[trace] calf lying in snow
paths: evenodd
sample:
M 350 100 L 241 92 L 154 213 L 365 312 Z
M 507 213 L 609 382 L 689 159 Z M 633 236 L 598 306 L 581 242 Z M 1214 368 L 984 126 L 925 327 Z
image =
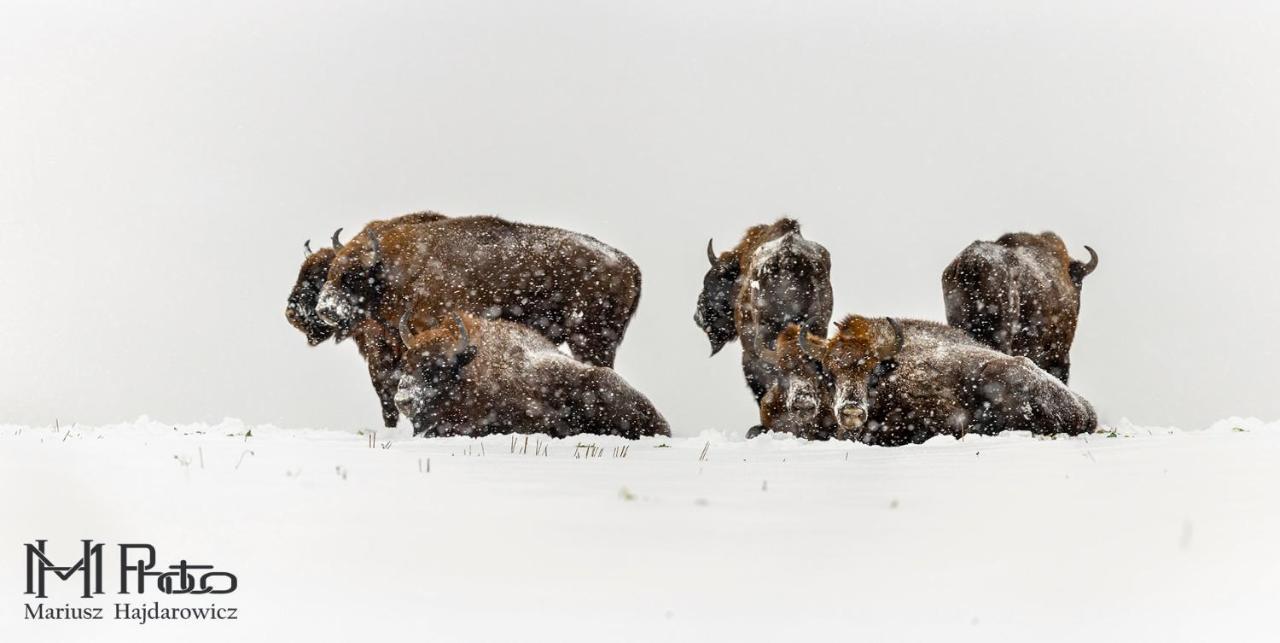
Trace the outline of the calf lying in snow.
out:
M 1089 403 L 1025 357 L 1010 357 L 986 347 L 959 330 L 932 321 L 877 319 L 851 316 L 837 324 L 837 333 L 828 340 L 809 334 L 788 333 L 778 339 L 783 351 L 793 344 L 822 366 L 790 370 L 786 379 L 779 379 L 779 387 L 830 388 L 836 437 L 889 446 L 921 442 L 935 435 L 962 436 L 970 432 L 992 434 L 1007 430 L 1027 430 L 1039 434 L 1077 434 L 1096 430 L 1097 417 Z M 781 389 L 778 397 L 791 399 L 802 395 Z
M 633 389 L 613 369 L 582 363 L 560 352 L 550 340 L 529 326 L 509 321 L 454 313 L 451 321 L 414 333 L 412 305 L 401 321 L 401 334 L 407 348 L 396 398 L 397 408 L 412 420 L 416 435 L 484 435 L 492 433 L 544 433 L 554 436 L 593 433 L 617 435 L 629 438 L 671 434 L 668 424 L 646 397 Z
M 821 362 L 822 339 L 812 337 L 798 325 L 791 324 L 776 338 L 774 350 L 758 345 L 756 353 L 769 364 L 775 377 L 759 403 L 760 425 L 749 431 L 747 437 L 751 438 L 764 431 L 785 432 L 809 439 L 827 439 L 837 430 L 832 410 L 834 383 L 823 369 Z

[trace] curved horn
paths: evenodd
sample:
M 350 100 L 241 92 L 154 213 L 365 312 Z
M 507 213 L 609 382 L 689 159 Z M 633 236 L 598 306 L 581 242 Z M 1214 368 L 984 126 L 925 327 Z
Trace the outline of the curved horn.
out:
M 905 337 L 901 327 L 897 320 L 891 317 L 886 317 L 886 319 L 894 331 L 895 339 L 895 346 L 892 354 L 896 354 L 901 351 L 905 343 Z
M 409 323 L 411 319 L 413 310 L 413 306 L 408 306 L 402 314 L 399 320 L 398 327 L 402 342 L 406 344 L 412 336 L 412 332 Z
M 470 346 L 469 335 L 466 326 L 460 316 L 455 312 L 451 314 L 454 322 L 459 327 L 460 337 L 458 345 L 455 349 L 455 354 L 461 353 L 464 350 Z
M 1086 276 L 1092 273 L 1096 268 L 1098 264 L 1098 256 L 1094 249 L 1086 245 L 1085 247 L 1091 257 L 1090 261 L 1083 266 L 1081 272 L 1082 272 L 1081 277 Z
M 713 248 L 713 237 L 708 242 L 706 250 L 708 259 L 710 263 L 714 266 L 717 262 L 717 256 Z
M 799 347 L 802 353 L 809 358 L 817 361 L 821 361 L 821 353 L 809 342 L 809 334 L 807 330 L 802 328 L 799 333 L 798 338 Z
M 339 239 L 339 236 L 343 229 L 341 226 L 333 234 L 331 238 L 332 245 L 335 250 L 342 249 L 342 244 Z
M 304 256 L 310 256 L 313 252 L 310 246 L 310 241 L 308 238 L 304 243 Z

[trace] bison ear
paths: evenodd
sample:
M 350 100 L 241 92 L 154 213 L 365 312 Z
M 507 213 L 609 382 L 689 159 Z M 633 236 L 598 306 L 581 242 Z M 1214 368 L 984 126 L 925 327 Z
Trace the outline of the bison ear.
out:
M 895 319 L 887 317 L 875 324 L 876 330 L 874 351 L 877 358 L 881 360 L 886 360 L 892 358 L 902 350 L 905 340 L 901 327 Z

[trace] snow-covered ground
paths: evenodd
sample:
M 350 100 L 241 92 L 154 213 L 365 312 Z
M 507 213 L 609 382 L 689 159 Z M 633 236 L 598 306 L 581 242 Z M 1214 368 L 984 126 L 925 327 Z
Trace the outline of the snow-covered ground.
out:
M 1113 433 L 1049 440 L 1016 434 L 889 449 L 775 437 L 746 442 L 737 434 L 633 441 L 593 437 L 512 445 L 510 438 L 416 440 L 401 432 L 370 437 L 352 432 L 247 427 L 237 423 L 176 426 L 147 421 L 97 428 L 0 427 L 0 547 L 6 600 L 0 604 L 0 640 L 567 640 L 1205 640 L 1274 640 L 1280 596 L 1280 425 L 1233 419 L 1196 431 L 1122 425 Z M 23 543 L 45 538 L 53 551 L 74 554 L 80 540 L 153 543 L 162 558 L 206 562 L 239 575 L 240 590 L 217 600 L 163 597 L 166 605 L 231 605 L 241 610 L 235 622 L 36 622 L 23 619 Z M 48 602 L 85 604 L 68 591 Z M 598 445 L 601 455 L 589 458 L 578 443 Z

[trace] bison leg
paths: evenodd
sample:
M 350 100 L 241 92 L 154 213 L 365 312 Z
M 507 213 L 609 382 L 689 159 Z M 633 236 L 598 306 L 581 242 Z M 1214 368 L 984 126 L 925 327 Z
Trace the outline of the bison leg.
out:
M 397 427 L 400 415 L 394 400 L 399 381 L 399 372 L 395 363 L 386 364 L 383 359 L 371 358 L 367 363 L 371 382 L 379 398 L 384 426 L 388 428 Z
M 395 403 L 395 397 L 398 385 L 398 377 L 384 377 L 379 380 L 375 380 L 375 386 L 380 401 L 383 421 L 386 428 L 394 428 L 398 425 L 400 414 Z
M 370 380 L 379 398 L 384 426 L 392 429 L 398 425 L 399 415 L 394 400 L 400 377 L 399 367 L 403 346 L 393 333 L 379 324 L 371 323 L 360 328 L 355 336 L 361 355 L 365 360 Z

